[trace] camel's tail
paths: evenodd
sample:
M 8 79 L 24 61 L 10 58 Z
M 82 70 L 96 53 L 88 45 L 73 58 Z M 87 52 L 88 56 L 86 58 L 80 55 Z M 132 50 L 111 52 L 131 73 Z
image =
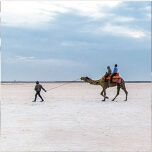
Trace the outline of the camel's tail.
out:
M 125 87 L 125 82 L 122 78 L 121 80 L 121 86 L 124 87 Z

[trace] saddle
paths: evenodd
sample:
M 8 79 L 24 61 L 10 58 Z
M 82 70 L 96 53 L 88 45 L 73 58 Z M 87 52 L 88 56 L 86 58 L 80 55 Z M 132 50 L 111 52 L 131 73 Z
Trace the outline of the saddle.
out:
M 120 76 L 118 72 L 116 75 L 112 77 L 112 82 L 121 83 L 122 78 Z M 111 75 L 107 77 L 106 80 L 109 81 L 110 81 L 111 77 Z M 101 78 L 105 79 L 105 75 Z

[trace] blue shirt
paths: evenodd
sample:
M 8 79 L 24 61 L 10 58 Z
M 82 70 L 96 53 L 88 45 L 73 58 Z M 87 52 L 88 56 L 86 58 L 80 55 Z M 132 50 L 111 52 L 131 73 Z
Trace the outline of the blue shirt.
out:
M 116 67 L 114 67 L 113 73 L 118 73 L 118 68 Z

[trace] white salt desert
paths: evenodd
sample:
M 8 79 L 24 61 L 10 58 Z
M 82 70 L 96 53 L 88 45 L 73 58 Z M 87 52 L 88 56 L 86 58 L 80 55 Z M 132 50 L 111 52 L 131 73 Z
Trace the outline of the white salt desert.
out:
M 86 151 L 123 152 L 132 152 L 136 151 L 143 152 L 151 152 L 151 83 L 127 83 L 126 86 L 128 93 L 128 101 L 125 101 L 125 95 L 123 91 L 120 91 L 120 94 L 115 101 L 111 101 L 116 93 L 116 87 L 107 89 L 107 94 L 110 98 L 104 102 L 102 101 L 103 97 L 100 95 L 101 87 L 88 84 L 89 83 L 73 83 L 51 90 L 45 93 L 42 89 L 41 93 L 44 98 L 45 102 L 40 102 L 40 99 L 33 103 L 35 93 L 34 90 L 35 83 L 21 83 L 13 84 L 2 84 L 1 119 L 1 147 L 2 151 Z M 43 87 L 47 90 L 62 84 L 58 83 L 42 83 Z

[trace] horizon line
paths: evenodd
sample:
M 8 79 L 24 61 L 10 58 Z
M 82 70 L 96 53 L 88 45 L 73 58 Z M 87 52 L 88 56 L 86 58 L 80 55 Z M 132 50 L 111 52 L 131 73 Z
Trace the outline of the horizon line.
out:
M 38 81 L 41 83 L 64 83 L 68 82 L 71 83 L 69 82 L 74 83 L 86 83 L 83 81 Z M 37 81 L 1 81 L 1 83 L 34 83 Z M 143 80 L 136 81 L 132 80 L 133 81 L 124 81 L 127 83 L 152 83 L 152 81 L 148 80 L 143 81 Z

